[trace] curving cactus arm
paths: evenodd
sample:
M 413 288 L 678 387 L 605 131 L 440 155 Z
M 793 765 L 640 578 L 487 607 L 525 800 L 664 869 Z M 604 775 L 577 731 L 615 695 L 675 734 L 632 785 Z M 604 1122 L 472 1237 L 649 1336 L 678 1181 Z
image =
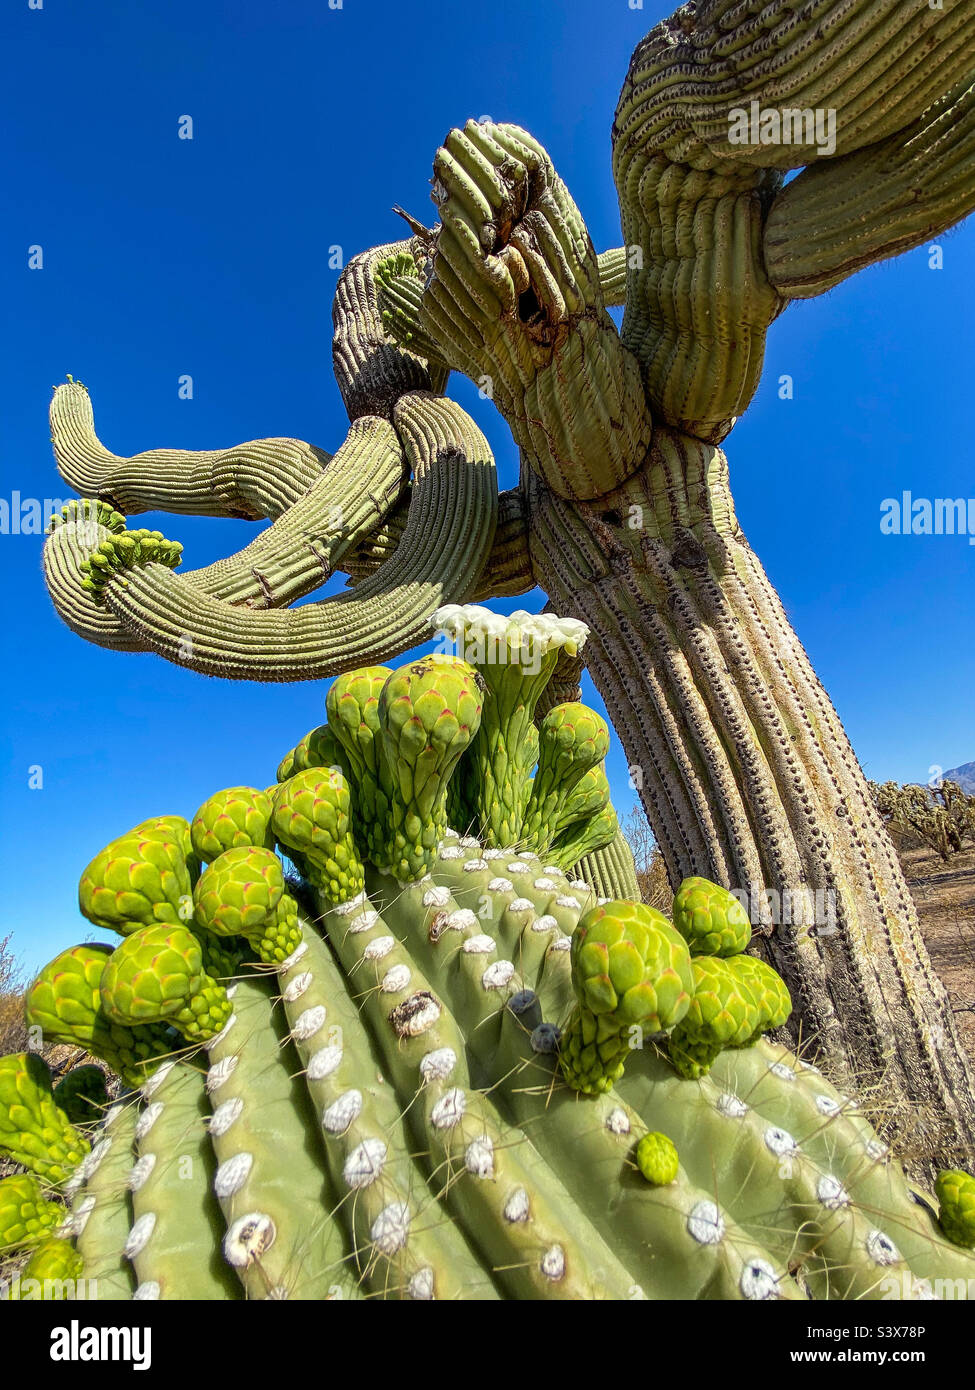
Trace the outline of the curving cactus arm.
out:
M 969 173 L 975 152 L 975 85 L 969 77 L 958 89 L 933 103 L 922 115 L 894 135 L 831 162 L 809 166 L 775 197 L 764 228 L 764 257 L 770 282 L 779 294 L 791 299 L 805 299 L 829 290 L 866 265 L 917 246 L 945 231 L 975 209 L 975 193 Z
M 283 612 L 235 607 L 181 582 L 168 568 L 153 564 L 103 571 L 98 596 L 123 624 L 138 631 L 142 645 L 202 673 L 263 680 L 310 679 L 336 673 L 369 658 L 403 650 L 426 636 L 429 616 L 444 599 L 467 596 L 491 549 L 496 519 L 497 489 L 494 461 L 484 437 L 459 407 L 442 399 L 415 394 L 398 401 L 393 414 L 414 474 L 413 498 L 404 534 L 392 558 L 352 592 Z

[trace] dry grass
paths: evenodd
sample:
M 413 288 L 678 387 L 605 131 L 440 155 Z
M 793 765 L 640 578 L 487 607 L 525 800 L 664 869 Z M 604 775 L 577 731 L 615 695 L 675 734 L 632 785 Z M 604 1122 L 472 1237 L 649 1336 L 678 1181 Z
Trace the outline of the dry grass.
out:
M 975 848 L 967 848 L 956 854 L 946 864 L 932 849 L 916 848 L 900 852 L 901 861 L 918 910 L 923 937 L 934 967 L 948 991 L 960 1035 L 975 1068 Z
M 25 983 L 22 971 L 12 949 L 10 934 L 0 939 L 0 1056 L 24 1050 L 27 1044 L 27 1034 L 23 1016 L 24 1012 L 23 998 Z

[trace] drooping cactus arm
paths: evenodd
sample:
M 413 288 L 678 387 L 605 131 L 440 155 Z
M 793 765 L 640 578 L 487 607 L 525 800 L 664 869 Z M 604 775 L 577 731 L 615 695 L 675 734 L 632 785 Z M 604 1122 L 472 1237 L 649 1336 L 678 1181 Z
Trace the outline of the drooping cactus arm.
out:
M 105 603 L 129 631 L 137 633 L 143 646 L 202 673 L 240 679 L 285 680 L 319 678 L 407 648 L 429 635 L 428 616 L 446 599 L 467 597 L 493 542 L 497 503 L 497 485 L 493 458 L 485 438 L 459 406 L 443 398 L 415 394 L 401 398 L 395 409 L 395 422 L 414 476 L 408 525 L 395 555 L 351 593 L 283 612 L 242 609 L 224 604 L 185 585 L 162 565 L 136 566 L 109 577 L 104 588 Z
M 400 346 L 388 336 L 377 296 L 377 269 L 399 258 L 406 265 L 426 255 L 426 239 L 414 238 L 373 247 L 351 259 L 339 279 L 332 308 L 333 334 L 332 356 L 334 375 L 351 420 L 368 413 L 392 418 L 393 405 L 404 394 L 426 390 L 443 391 L 448 373 L 441 364 L 431 365 L 410 348 Z
M 45 583 L 59 617 L 75 634 L 96 645 L 119 651 L 142 651 L 143 646 L 136 634 L 126 629 L 115 614 L 103 604 L 97 604 L 81 584 L 85 576 L 81 567 L 88 559 L 92 550 L 124 530 L 125 518 L 106 503 L 83 499 L 67 504 L 63 515 L 48 536 L 43 547 L 42 560 Z
M 975 208 L 975 83 L 970 82 L 931 108 L 904 130 L 885 140 L 831 162 L 812 165 L 776 195 L 764 231 L 764 258 L 771 284 L 781 295 L 803 299 L 822 293 L 866 265 L 911 248 L 946 230 Z
M 702 439 L 717 443 L 727 434 L 757 388 L 767 327 L 787 302 L 764 259 L 764 224 L 785 170 L 809 164 L 819 176 L 809 185 L 817 211 L 806 219 L 804 194 L 783 196 L 779 236 L 791 234 L 813 269 L 846 266 L 846 272 L 915 242 L 898 238 L 887 207 L 875 207 L 878 191 L 896 206 L 899 177 L 905 201 L 915 197 L 916 171 L 879 180 L 868 147 L 906 133 L 906 127 L 931 121 L 923 114 L 969 74 L 973 5 L 963 0 L 943 11 L 885 0 L 821 6 L 749 5 L 745 14 L 720 0 L 691 16 L 683 9 L 657 26 L 635 50 L 613 122 L 614 168 L 626 245 L 637 253 L 629 259 L 623 341 L 642 363 L 647 394 L 656 417 Z M 965 212 L 964 194 L 956 193 L 933 211 L 942 228 Z M 921 237 L 933 213 L 922 206 L 901 216 L 914 237 Z M 864 158 L 839 173 L 840 185 L 834 197 L 832 158 L 861 150 Z M 774 143 L 761 143 L 760 115 L 767 110 L 782 125 Z M 818 244 L 806 249 L 805 221 L 824 228 Z M 845 260 L 847 239 L 863 260 Z M 851 194 L 864 195 L 868 179 L 870 204 L 865 208 Z
M 344 553 L 369 535 L 396 503 L 405 489 L 408 473 L 399 442 L 391 423 L 374 417 L 364 417 L 352 424 L 347 438 L 333 458 L 296 493 L 268 512 L 273 523 L 245 548 L 202 569 L 183 573 L 179 581 L 224 602 L 259 608 L 284 606 L 322 585 Z M 193 494 L 189 486 L 184 492 L 158 501 L 173 511 L 192 510 L 180 500 Z M 48 546 L 71 546 L 71 539 L 58 536 L 58 517 Z M 142 455 L 131 461 L 134 477 L 141 477 L 145 463 Z M 51 584 L 52 597 L 58 602 L 64 581 Z M 127 506 L 126 510 L 137 511 L 147 508 Z M 62 554 L 59 569 L 69 557 Z M 82 544 L 88 534 L 82 529 Z
M 51 437 L 57 466 L 62 478 L 82 496 L 99 498 L 129 515 L 149 510 L 256 520 L 277 517 L 318 481 L 329 463 L 330 455 L 300 440 L 278 438 L 253 441 L 222 450 L 196 451 L 173 449 L 148 450 L 129 457 L 116 456 L 103 446 L 96 435 L 90 398 L 82 382 L 69 380 L 55 388 L 50 408 Z
M 653 150 L 686 167 L 712 168 L 729 159 L 765 168 L 793 169 L 827 153 L 800 143 L 731 143 L 731 112 L 757 98 L 763 108 L 837 110 L 835 155 L 847 154 L 902 130 L 970 73 L 974 10 L 972 0 L 948 0 L 938 9 L 904 0 L 832 0 L 795 6 L 787 0 L 706 0 L 691 13 L 686 6 L 656 25 L 635 49 L 616 113 L 613 144 L 618 148 Z

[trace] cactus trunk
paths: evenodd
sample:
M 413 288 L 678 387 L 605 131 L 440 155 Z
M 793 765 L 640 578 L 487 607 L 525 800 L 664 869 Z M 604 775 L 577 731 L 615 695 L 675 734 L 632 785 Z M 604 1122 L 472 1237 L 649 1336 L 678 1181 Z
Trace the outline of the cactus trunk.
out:
M 559 606 L 590 625 L 587 664 L 619 734 L 673 885 L 695 872 L 746 894 L 759 949 L 786 981 L 796 1006 L 790 1027 L 793 1044 L 804 1037 L 840 1085 L 866 1092 L 881 1088 L 902 1098 L 901 1128 L 914 1135 L 911 1148 L 943 1166 L 975 1147 L 971 1070 L 956 1033 L 946 991 L 931 967 L 904 875 L 844 730 L 759 561 L 737 525 L 722 451 L 685 436 L 658 430 L 647 475 L 601 500 L 598 510 L 553 495 L 534 483 L 530 536 L 537 577 Z

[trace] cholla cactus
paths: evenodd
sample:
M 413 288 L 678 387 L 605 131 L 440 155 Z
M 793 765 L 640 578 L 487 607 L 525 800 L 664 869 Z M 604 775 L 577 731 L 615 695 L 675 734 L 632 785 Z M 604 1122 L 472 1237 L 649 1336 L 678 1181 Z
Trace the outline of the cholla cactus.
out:
M 944 780 L 934 786 L 900 785 L 892 781 L 881 784 L 869 783 L 870 789 L 879 811 L 889 829 L 912 842 L 920 841 L 936 852 L 946 863 L 954 853 L 961 851 L 966 840 L 975 844 L 975 796 L 967 794 L 956 782 Z
M 926 1295 L 937 1278 L 972 1277 L 970 1177 L 947 1172 L 940 1183 L 944 1230 L 912 1196 L 899 1167 L 851 1100 L 764 1032 L 789 1012 L 784 985 L 766 964 L 741 952 L 748 938 L 732 895 L 698 879 L 681 888 L 672 922 L 639 903 L 604 898 L 548 857 L 577 815 L 607 829 L 600 797 L 577 796 L 580 742 L 599 754 L 598 720 L 572 700 L 545 715 L 566 757 L 551 756 L 533 780 L 522 741 L 535 748 L 523 711 L 540 695 L 512 640 L 481 666 L 474 653 L 416 661 L 377 680 L 368 670 L 340 687 L 359 704 L 338 743 L 368 727 L 345 767 L 308 761 L 336 750 L 321 730 L 283 763 L 277 788 L 218 791 L 167 845 L 166 875 L 193 880 L 195 852 L 210 860 L 193 887 L 194 914 L 181 924 L 146 919 L 172 909 L 172 886 L 151 857 L 141 872 L 126 836 L 125 887 L 111 914 L 121 943 L 62 951 L 29 988 L 26 1016 L 48 1036 L 85 1045 L 121 1071 L 131 1090 L 75 1127 L 56 1103 L 44 1063 L 27 1054 L 0 1062 L 0 1144 L 31 1171 L 0 1182 L 0 1246 L 32 1254 L 16 1297 L 53 1297 L 83 1277 L 87 1297 L 153 1299 L 493 1298 L 844 1298 Z M 485 824 L 445 826 L 450 779 L 463 775 L 468 805 L 485 808 Z M 229 953 L 234 977 L 212 980 L 202 964 L 211 938 Z M 495 844 L 503 819 L 530 826 L 531 843 Z M 553 649 L 585 636 L 536 619 Z M 285 881 L 268 829 L 280 851 L 302 866 L 303 879 Z M 286 907 L 289 953 L 271 948 Z M 511 792 L 500 819 L 484 786 Z M 462 614 L 468 632 L 483 619 Z

